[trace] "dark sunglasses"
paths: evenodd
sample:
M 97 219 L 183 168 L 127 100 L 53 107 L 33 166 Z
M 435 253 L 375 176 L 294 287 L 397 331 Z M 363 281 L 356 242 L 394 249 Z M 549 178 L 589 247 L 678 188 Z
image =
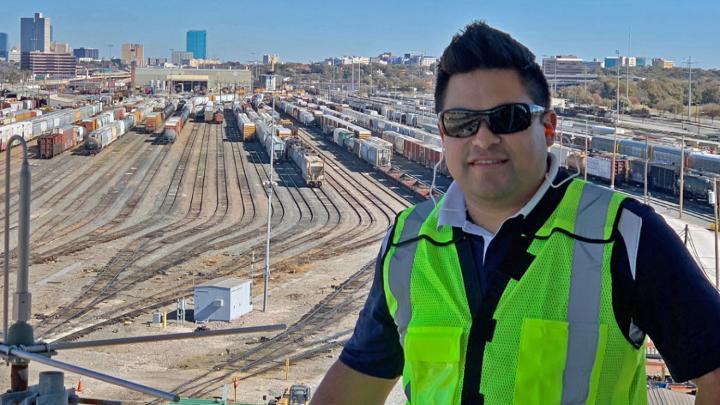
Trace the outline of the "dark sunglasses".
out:
M 491 132 L 497 135 L 512 134 L 529 128 L 535 115 L 539 115 L 546 112 L 545 108 L 534 104 L 513 103 L 502 105 L 486 110 L 452 109 L 445 110 L 439 113 L 438 117 L 445 135 L 455 138 L 464 138 L 472 136 L 479 130 L 481 122 L 485 122 Z

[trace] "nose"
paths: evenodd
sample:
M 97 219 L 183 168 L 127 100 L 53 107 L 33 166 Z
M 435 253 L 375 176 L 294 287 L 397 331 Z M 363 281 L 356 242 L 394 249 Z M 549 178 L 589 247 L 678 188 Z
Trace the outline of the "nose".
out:
M 483 120 L 472 140 L 473 145 L 483 149 L 488 149 L 493 145 L 501 142 L 501 138 L 490 130 L 486 122 Z

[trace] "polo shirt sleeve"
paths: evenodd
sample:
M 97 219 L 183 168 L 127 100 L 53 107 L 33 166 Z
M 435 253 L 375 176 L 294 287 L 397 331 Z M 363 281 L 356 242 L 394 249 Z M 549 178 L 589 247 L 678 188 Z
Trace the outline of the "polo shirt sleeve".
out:
M 383 259 L 387 244 L 392 232 L 389 230 L 386 236 L 376 262 L 374 279 L 367 299 L 364 308 L 360 313 L 352 336 L 346 344 L 340 355 L 340 361 L 349 367 L 364 374 L 380 378 L 392 379 L 401 375 L 404 363 L 403 352 L 399 342 L 399 335 L 393 319 L 389 312 L 385 297 L 382 273 Z
M 686 381 L 697 378 L 720 367 L 720 299 L 720 295 L 707 278 L 676 232 L 651 208 L 632 199 L 624 203 L 623 208 L 641 220 L 641 232 L 637 241 L 624 241 L 626 245 L 637 246 L 633 292 L 633 322 L 652 339 L 676 381 Z

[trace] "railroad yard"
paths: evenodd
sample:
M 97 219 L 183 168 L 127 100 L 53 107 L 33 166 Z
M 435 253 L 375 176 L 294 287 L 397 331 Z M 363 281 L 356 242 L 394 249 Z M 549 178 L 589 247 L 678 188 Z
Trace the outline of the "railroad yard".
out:
M 246 97 L 235 94 L 143 96 L 87 101 L 74 108 L 49 110 L 0 127 L 1 161 L 11 157 L 10 246 L 12 270 L 20 263 L 17 242 L 22 227 L 18 181 L 23 151 L 10 137 L 22 137 L 27 143 L 32 184 L 29 245 L 31 316 L 36 341 L 58 343 L 220 330 L 240 327 L 283 324 L 277 331 L 60 351 L 54 358 L 190 398 L 224 397 L 244 403 L 264 403 L 294 383 L 315 388 L 350 336 L 373 279 L 375 260 L 382 239 L 399 210 L 429 198 L 432 189 L 439 197 L 452 181 L 444 164 L 435 115 L 424 101 L 383 97 L 258 93 Z M 550 148 L 565 168 L 605 185 L 611 178 L 607 145 L 631 157 L 616 175 L 621 189 L 639 196 L 638 156 L 652 157 L 648 198 L 658 210 L 674 210 L 672 199 L 678 190 L 687 189 L 687 210 L 704 234 L 713 166 L 690 183 L 676 182 L 674 166 L 663 184 L 665 159 L 682 161 L 680 149 L 657 143 L 649 146 L 624 137 L 618 142 L 604 135 L 608 127 L 593 125 L 594 136 L 582 138 L 565 124 L 559 144 Z M 67 372 L 65 382 L 87 398 L 119 399 L 127 403 L 162 403 L 156 398 Z M 250 280 L 247 311 L 222 320 L 202 314 L 239 306 L 237 297 L 198 303 L 198 290 L 225 282 L 237 286 Z M 268 216 L 271 230 L 268 301 L 263 300 Z M 718 162 L 716 155 L 692 151 L 692 165 Z M 37 384 L 37 371 L 51 369 L 35 361 L 31 365 L 30 384 Z M 405 403 L 398 386 L 387 403 Z M 27 108 L 28 101 L 16 101 L 5 110 Z M 596 170 L 594 158 L 606 163 L 608 173 Z M 578 138 L 597 155 L 578 149 Z M 11 384 L 7 374 L 1 375 L 2 383 Z
M 164 144 L 135 127 L 93 156 L 82 152 L 80 147 L 49 159 L 39 159 L 35 141 L 29 149 L 32 178 L 30 261 L 30 288 L 33 294 L 32 313 L 36 339 L 68 341 L 193 331 L 198 325 L 174 319 L 177 298 L 192 297 L 193 286 L 222 277 L 252 278 L 254 311 L 232 322 L 208 322 L 209 329 L 281 323 L 289 326 L 281 332 L 219 337 L 63 352 L 56 358 L 186 396 L 221 396 L 226 383 L 232 399 L 233 381 L 238 378 L 239 400 L 260 403 L 262 395 L 276 394 L 292 382 L 316 385 L 344 340 L 348 339 L 372 279 L 379 243 L 398 211 L 422 198 L 341 148 L 316 129 L 300 127 L 296 136 L 325 163 L 323 187 L 307 187 L 296 165 L 288 159 L 270 166 L 268 155 L 258 141 L 242 139 L 232 108 L 225 108 L 221 124 L 189 119 L 172 144 Z M 268 193 L 263 184 L 273 169 L 271 268 L 268 311 L 261 312 Z M 153 398 L 85 378 L 82 382 L 84 396 L 144 403 Z M 11 250 L 17 242 L 17 198 L 15 193 L 11 205 Z M 151 324 L 152 313 L 158 309 L 169 312 L 168 328 Z M 13 178 L 17 177 L 22 148 L 11 148 Z M 33 362 L 30 383 L 45 366 Z M 79 377 L 68 372 L 66 383 L 81 382 Z M 285 381 L 284 363 L 289 359 L 289 381 Z

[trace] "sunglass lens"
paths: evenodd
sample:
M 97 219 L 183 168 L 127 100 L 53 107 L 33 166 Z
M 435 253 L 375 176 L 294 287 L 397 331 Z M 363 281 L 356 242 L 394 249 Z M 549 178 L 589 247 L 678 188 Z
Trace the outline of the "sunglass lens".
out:
M 443 114 L 442 120 L 444 128 L 447 135 L 453 137 L 468 137 L 474 135 L 478 130 L 480 123 L 480 117 L 470 112 L 456 111 L 448 111 Z
M 508 134 L 521 131 L 527 129 L 531 123 L 531 115 L 526 105 L 520 104 L 509 104 L 495 110 L 491 115 L 489 119 L 493 133 L 498 134 Z

